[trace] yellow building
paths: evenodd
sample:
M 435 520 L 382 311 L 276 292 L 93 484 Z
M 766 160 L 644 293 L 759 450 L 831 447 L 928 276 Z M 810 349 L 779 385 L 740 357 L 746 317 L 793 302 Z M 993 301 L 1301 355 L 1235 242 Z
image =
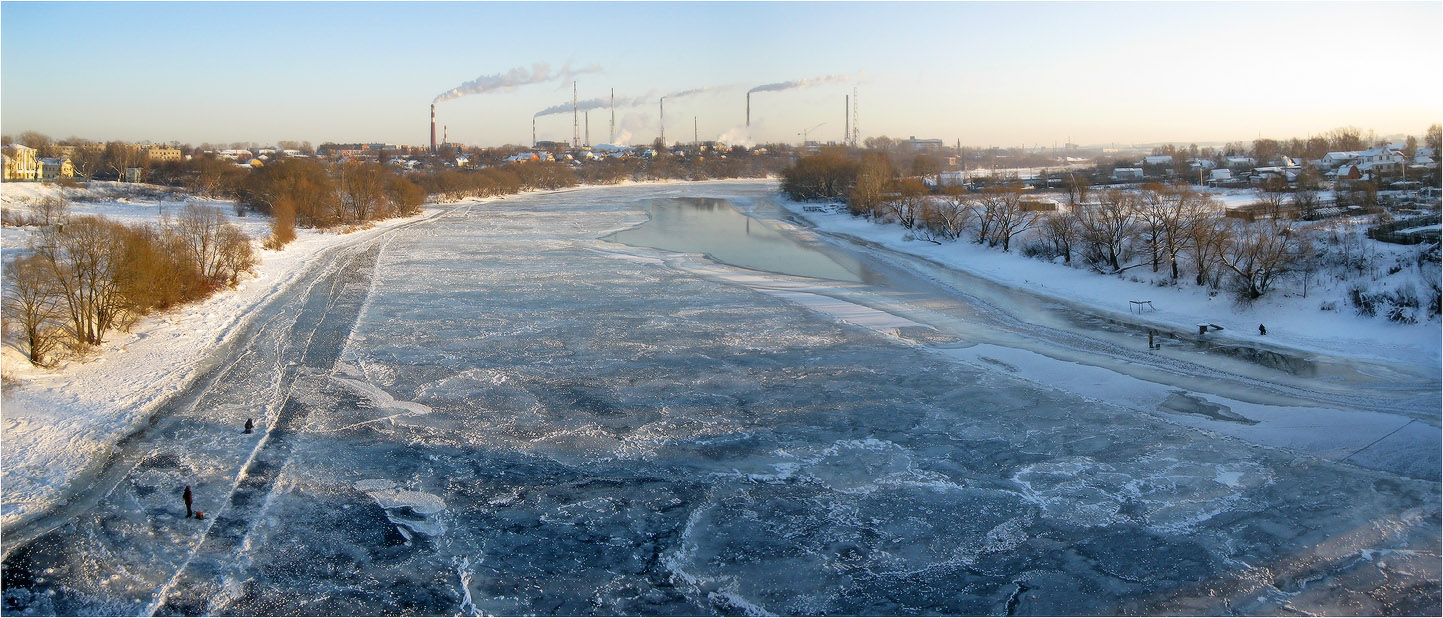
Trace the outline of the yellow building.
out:
M 44 158 L 40 159 L 40 176 L 41 180 L 56 180 L 60 178 L 70 178 L 74 176 L 74 168 L 71 160 L 67 157 L 57 157 L 53 158 Z
M 3 180 L 35 180 L 39 178 L 40 171 L 35 149 L 18 144 L 12 144 L 4 147 L 3 160 Z
M 145 146 L 144 152 L 149 162 L 162 162 L 179 161 L 183 159 L 182 151 L 176 148 L 164 146 Z

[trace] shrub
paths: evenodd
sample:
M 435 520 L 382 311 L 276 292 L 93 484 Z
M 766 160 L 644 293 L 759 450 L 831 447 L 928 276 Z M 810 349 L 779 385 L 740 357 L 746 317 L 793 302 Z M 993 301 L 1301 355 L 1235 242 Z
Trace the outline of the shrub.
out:
M 1352 305 L 1357 311 L 1358 315 L 1367 316 L 1371 317 L 1376 315 L 1380 300 L 1377 295 L 1368 293 L 1366 289 L 1360 284 L 1356 284 L 1349 289 L 1349 299 Z

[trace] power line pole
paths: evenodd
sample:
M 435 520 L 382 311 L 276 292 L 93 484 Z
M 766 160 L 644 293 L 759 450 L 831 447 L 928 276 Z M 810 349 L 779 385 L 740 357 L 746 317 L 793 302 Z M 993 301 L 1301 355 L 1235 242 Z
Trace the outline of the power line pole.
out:
M 852 146 L 856 147 L 860 137 L 859 122 L 859 104 L 858 89 L 854 85 L 851 101 L 852 110 L 851 123 L 851 138 Z

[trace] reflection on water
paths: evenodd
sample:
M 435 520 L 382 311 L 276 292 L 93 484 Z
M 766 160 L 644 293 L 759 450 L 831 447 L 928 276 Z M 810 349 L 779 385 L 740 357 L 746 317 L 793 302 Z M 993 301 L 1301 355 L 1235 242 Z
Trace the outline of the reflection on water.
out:
M 701 253 L 718 262 L 761 271 L 849 282 L 863 282 L 863 265 L 843 255 L 834 255 L 806 245 L 733 208 L 726 200 L 707 198 L 677 198 L 648 201 L 647 210 L 650 220 L 636 228 L 615 233 L 604 238 L 610 241 L 677 252 Z

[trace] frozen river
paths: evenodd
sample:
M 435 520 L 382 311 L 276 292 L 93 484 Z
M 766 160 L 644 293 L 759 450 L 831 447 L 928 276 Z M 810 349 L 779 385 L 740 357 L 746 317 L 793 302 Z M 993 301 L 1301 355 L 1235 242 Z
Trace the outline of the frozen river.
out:
M 1428 387 L 1379 386 L 1339 364 L 1317 388 L 1293 370 L 1239 369 L 1237 355 L 1180 349 L 1153 366 L 1112 351 L 1109 335 L 1079 336 L 1089 320 L 1057 317 L 1045 328 L 997 309 L 982 289 L 967 297 L 920 266 L 822 239 L 785 222 L 769 183 L 729 183 L 585 189 L 464 205 L 377 239 L 340 248 L 255 318 L 246 342 L 218 352 L 206 377 L 128 442 L 90 490 L 6 543 L 4 614 L 508 614 L 956 614 L 1438 614 L 1439 608 L 1439 482 L 1389 454 L 1437 458 L 1436 426 L 1407 411 Z M 1298 440 L 1268 413 L 1318 409 L 1356 419 L 1399 416 L 1383 448 L 1349 459 Z M 1384 393 L 1374 409 L 1352 408 L 1340 383 Z M 179 494 L 189 483 L 207 520 L 184 520 Z M 1115 398 L 1092 396 L 1081 383 L 1119 384 L 1142 384 Z M 1194 368 L 1205 395 L 1175 390 L 1176 370 Z M 1053 387 L 1025 370 L 1065 366 Z M 246 416 L 262 421 L 256 435 L 237 431 Z M 709 224 L 716 234 L 669 242 Z

